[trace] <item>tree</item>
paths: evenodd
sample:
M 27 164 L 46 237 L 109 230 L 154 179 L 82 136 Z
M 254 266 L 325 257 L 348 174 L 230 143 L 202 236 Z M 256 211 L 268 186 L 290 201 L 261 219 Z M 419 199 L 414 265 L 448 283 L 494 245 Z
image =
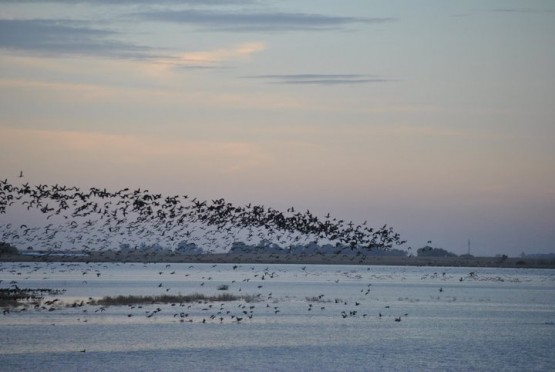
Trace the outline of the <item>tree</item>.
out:
M 429 246 L 424 246 L 426 247 L 419 248 L 417 251 L 417 256 L 420 257 L 456 257 L 457 255 L 444 249 L 440 248 L 433 248 Z
M 198 247 L 194 242 L 190 243 L 186 241 L 181 241 L 175 250 L 176 253 L 194 255 L 198 254 L 202 254 L 204 253 L 202 249 L 203 248 Z
M 2 242 L 0 242 L 0 256 L 7 255 L 19 255 L 19 253 L 18 249 L 14 246 L 8 243 Z

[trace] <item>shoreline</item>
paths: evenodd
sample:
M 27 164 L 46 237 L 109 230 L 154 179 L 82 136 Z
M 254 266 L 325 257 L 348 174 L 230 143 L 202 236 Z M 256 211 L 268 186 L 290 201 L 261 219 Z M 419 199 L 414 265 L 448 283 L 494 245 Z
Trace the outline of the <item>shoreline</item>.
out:
M 253 254 L 231 254 L 227 253 L 187 255 L 171 253 L 150 254 L 138 253 L 123 255 L 116 252 L 93 252 L 86 256 L 64 255 L 44 255 L 40 256 L 20 255 L 0 256 L 0 262 L 111 262 L 172 263 L 209 263 L 216 264 L 220 263 L 235 264 L 309 264 L 336 265 L 371 265 L 398 266 L 426 266 L 449 267 L 484 267 L 507 268 L 528 268 L 555 269 L 555 260 L 551 259 L 486 257 L 418 257 L 374 256 L 343 256 L 315 254 L 311 255 L 301 255 Z

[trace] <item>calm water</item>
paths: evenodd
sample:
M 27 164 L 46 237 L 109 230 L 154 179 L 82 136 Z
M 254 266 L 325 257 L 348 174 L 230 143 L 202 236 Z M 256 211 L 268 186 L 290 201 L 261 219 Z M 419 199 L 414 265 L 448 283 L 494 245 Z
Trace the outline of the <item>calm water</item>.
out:
M 555 365 L 555 274 L 553 270 L 360 266 L 212 264 L 120 264 L 0 263 L 0 287 L 5 288 L 15 284 L 21 288 L 51 288 L 65 291 L 44 300 L 58 300 L 45 308 L 11 312 L 0 317 L 0 370 L 13 371 L 27 370 L 200 371 L 272 370 L 337 371 L 396 370 L 443 370 L 462 371 L 477 370 L 552 371 Z M 120 295 L 201 294 L 209 295 L 225 293 L 254 296 L 256 301 L 104 307 L 87 305 L 71 307 L 89 298 Z M 230 286 L 226 291 L 217 288 L 224 284 Z

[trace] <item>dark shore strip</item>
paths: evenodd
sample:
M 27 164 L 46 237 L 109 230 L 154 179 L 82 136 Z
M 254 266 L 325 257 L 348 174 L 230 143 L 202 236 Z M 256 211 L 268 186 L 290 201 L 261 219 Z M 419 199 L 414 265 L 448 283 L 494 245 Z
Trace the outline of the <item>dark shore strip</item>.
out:
M 332 255 L 313 254 L 309 255 L 267 254 L 204 254 L 188 255 L 164 252 L 157 254 L 144 254 L 136 253 L 124 255 L 113 251 L 100 251 L 81 256 L 71 255 L 54 255 L 32 256 L 24 255 L 0 256 L 0 261 L 11 262 L 129 262 L 152 263 L 207 263 L 216 264 L 220 263 L 235 264 L 292 264 L 361 265 L 416 266 L 461 267 L 529 268 L 551 269 L 555 268 L 555 260 L 551 259 L 520 258 L 482 257 L 426 257 L 356 256 Z

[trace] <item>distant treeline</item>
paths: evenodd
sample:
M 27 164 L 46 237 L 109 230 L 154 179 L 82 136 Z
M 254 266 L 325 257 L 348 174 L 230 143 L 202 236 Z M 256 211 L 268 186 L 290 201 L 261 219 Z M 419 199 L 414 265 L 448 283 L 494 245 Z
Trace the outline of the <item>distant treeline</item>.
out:
M 420 257 L 457 257 L 457 255 L 442 248 L 433 248 L 429 246 L 424 246 L 426 247 L 419 248 L 417 251 L 417 256 Z
M 352 247 L 345 245 L 319 244 L 315 242 L 304 244 L 292 245 L 288 247 L 283 247 L 268 240 L 263 240 L 256 244 L 248 244 L 241 241 L 232 243 L 231 247 L 227 253 L 231 255 L 250 254 L 284 254 L 301 256 L 312 255 L 336 255 L 374 257 L 407 257 L 409 252 L 399 249 L 388 249 L 378 245 L 374 247 Z M 169 253 L 187 255 L 200 255 L 212 253 L 210 251 L 198 246 L 195 242 L 181 241 L 174 250 L 157 244 L 149 244 L 143 243 L 134 247 L 129 244 L 121 244 L 118 252 L 125 255 L 133 253 L 146 253 L 150 254 Z M 458 257 L 457 255 L 442 248 L 434 248 L 429 246 L 425 246 L 416 250 L 417 257 Z M 17 248 L 11 244 L 0 242 L 0 255 L 15 255 L 20 254 Z M 29 249 L 23 254 L 39 253 Z M 63 253 L 63 251 L 49 251 L 44 253 Z M 550 258 L 548 256 L 536 258 Z
M 348 256 L 393 256 L 402 257 L 407 256 L 407 252 L 399 249 L 386 249 L 380 246 L 372 247 L 351 247 L 344 245 L 336 245 L 328 244 L 320 245 L 315 242 L 304 244 L 292 245 L 286 248 L 284 248 L 276 244 L 264 240 L 255 245 L 249 245 L 243 242 L 236 242 L 232 244 L 229 254 L 255 254 L 260 253 L 279 254 L 286 253 L 292 255 L 312 255 L 316 254 L 331 255 L 335 255 L 340 254 Z
M 2 242 L 0 242 L 0 256 L 5 255 L 15 255 L 19 254 L 19 253 L 18 249 L 14 246 L 8 243 Z
M 537 254 L 539 253 L 533 254 L 525 254 L 524 251 L 521 255 L 522 258 L 544 259 L 555 259 L 555 253 Z
M 407 252 L 399 249 L 387 249 L 381 246 L 378 246 L 368 249 L 368 247 L 350 247 L 346 245 L 337 245 L 328 244 L 320 245 L 315 242 L 307 244 L 300 244 L 283 247 L 268 240 L 263 240 L 256 244 L 248 244 L 241 241 L 232 243 L 231 247 L 227 253 L 231 255 L 238 254 L 279 254 L 302 255 L 310 255 L 319 254 L 330 255 L 337 254 L 358 256 L 362 255 L 367 256 L 393 256 L 402 257 L 407 256 Z M 122 244 L 120 247 L 120 253 L 127 254 L 135 252 L 154 253 L 169 252 L 172 251 L 157 244 L 150 245 L 142 244 L 133 248 L 128 244 Z M 209 250 L 199 247 L 195 242 L 181 241 L 177 246 L 173 252 L 178 254 L 191 255 L 208 254 Z

